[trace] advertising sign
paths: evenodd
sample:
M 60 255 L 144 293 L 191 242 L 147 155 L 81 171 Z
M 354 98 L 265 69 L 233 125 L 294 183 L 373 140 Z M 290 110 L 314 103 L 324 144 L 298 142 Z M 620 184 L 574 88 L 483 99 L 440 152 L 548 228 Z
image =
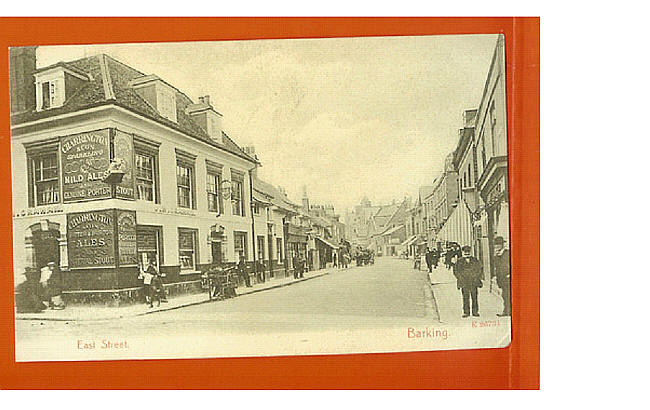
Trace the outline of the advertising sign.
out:
M 60 145 L 62 166 L 62 178 L 63 202 L 72 202 L 84 200 L 107 198 L 111 196 L 111 189 L 109 185 L 103 182 L 110 162 L 110 138 L 108 129 L 103 129 L 62 137 Z
M 67 215 L 68 259 L 70 268 L 76 268 L 115 267 L 115 225 L 114 210 L 101 210 L 95 211 L 72 213 Z
M 136 225 L 136 215 L 134 211 L 121 210 L 117 210 L 117 228 L 118 246 L 119 266 L 128 266 L 137 265 L 138 261 L 137 254 Z
M 121 162 L 122 168 L 125 172 L 121 182 L 115 186 L 115 197 L 125 199 L 135 199 L 135 193 L 134 160 L 133 139 L 131 134 L 128 134 L 118 130 L 115 130 L 115 134 L 113 140 L 113 160 Z

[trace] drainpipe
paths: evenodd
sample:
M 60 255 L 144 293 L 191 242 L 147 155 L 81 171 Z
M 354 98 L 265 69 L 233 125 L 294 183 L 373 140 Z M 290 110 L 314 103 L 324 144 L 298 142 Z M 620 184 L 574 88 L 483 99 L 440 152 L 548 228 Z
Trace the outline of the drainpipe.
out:
M 256 247 L 256 243 L 255 224 L 253 206 L 253 190 L 252 171 L 258 166 L 257 165 L 248 171 L 249 177 L 250 199 L 250 207 L 252 234 L 252 243 L 253 263 L 253 267 L 257 279 L 257 274 L 258 274 L 257 270 Z

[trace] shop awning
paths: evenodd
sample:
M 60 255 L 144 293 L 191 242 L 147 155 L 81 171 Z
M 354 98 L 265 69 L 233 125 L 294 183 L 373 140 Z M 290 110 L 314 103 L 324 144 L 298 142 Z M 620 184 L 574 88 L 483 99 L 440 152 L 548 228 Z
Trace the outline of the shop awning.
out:
M 317 239 L 323 243 L 327 246 L 328 246 L 333 249 L 337 249 L 340 247 L 335 245 L 334 245 L 328 241 L 320 237 L 316 236 L 315 239 Z
M 401 246 L 409 246 L 414 243 L 417 239 L 417 236 L 413 235 L 415 236 L 412 236 L 402 243 Z
M 391 235 L 399 230 L 404 228 L 404 225 L 401 225 L 394 227 L 387 230 L 380 235 L 383 236 Z

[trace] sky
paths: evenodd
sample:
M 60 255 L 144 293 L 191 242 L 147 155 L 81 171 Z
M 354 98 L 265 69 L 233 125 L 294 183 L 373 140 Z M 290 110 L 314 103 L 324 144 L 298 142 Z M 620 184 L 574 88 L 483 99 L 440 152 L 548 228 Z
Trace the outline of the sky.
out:
M 147 74 L 156 74 L 197 102 L 199 96 L 209 95 L 212 104 L 223 116 L 223 130 L 241 146 L 254 146 L 262 165 L 258 175 L 268 182 L 285 188 L 290 198 L 300 204 L 304 185 L 312 204 L 333 204 L 340 214 L 357 204 L 365 195 L 376 205 L 400 200 L 407 196 L 416 199 L 419 186 L 432 184 L 443 168 L 444 158 L 455 149 L 464 110 L 478 108 L 496 41 L 497 35 L 381 37 L 326 39 L 300 39 L 67 46 L 42 46 L 37 49 L 37 67 L 101 53 L 105 53 Z

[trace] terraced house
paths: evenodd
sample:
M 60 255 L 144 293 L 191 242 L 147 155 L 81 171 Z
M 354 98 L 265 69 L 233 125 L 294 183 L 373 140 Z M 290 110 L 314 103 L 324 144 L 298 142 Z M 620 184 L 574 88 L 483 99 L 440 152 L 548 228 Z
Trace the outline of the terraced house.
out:
M 214 264 L 233 263 L 242 255 L 252 265 L 259 257 L 266 262 L 270 276 L 276 273 L 269 261 L 283 261 L 285 243 L 281 216 L 275 215 L 272 195 L 264 196 L 264 185 L 256 195 L 251 192 L 253 174 L 259 163 L 256 157 L 236 144 L 222 128 L 222 116 L 211 104 L 208 95 L 193 101 L 180 90 L 153 74 L 145 74 L 104 54 L 36 69 L 36 47 L 23 47 L 10 50 L 11 132 L 13 186 L 13 220 L 15 277 L 54 261 L 63 270 L 64 298 L 69 302 L 107 301 L 123 303 L 135 300 L 141 283 L 138 279 L 139 269 L 151 262 L 159 268 L 170 293 L 190 291 L 200 287 L 200 274 Z M 255 238 L 253 219 L 261 208 L 269 210 L 259 222 Z

